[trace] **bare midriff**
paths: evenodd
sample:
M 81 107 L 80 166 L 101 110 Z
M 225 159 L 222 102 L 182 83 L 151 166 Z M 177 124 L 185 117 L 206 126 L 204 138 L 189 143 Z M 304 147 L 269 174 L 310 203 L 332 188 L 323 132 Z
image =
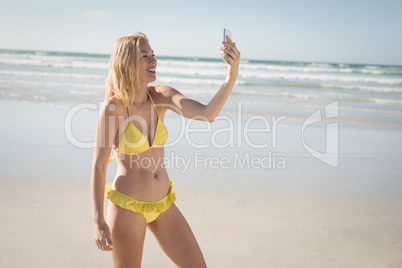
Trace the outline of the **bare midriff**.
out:
M 129 155 L 118 153 L 116 153 L 116 158 L 118 167 L 113 184 L 116 190 L 139 201 L 146 201 L 151 202 L 160 200 L 164 198 L 170 189 L 170 184 L 168 175 L 164 165 L 164 147 L 160 147 L 156 148 L 153 148 L 139 154 Z

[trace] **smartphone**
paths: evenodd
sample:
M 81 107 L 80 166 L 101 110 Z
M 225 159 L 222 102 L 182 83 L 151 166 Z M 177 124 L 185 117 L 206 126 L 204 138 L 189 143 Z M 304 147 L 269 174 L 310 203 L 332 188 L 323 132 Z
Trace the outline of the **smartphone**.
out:
M 232 35 L 232 34 L 228 29 L 224 28 L 223 33 L 223 41 L 227 42 L 227 37 L 226 39 L 227 35 L 233 42 Z M 224 54 L 226 53 L 224 52 L 223 52 Z
M 226 41 L 227 41 L 226 37 L 229 36 L 229 37 L 232 41 L 232 34 L 228 29 L 224 28 L 223 35 L 223 40 Z

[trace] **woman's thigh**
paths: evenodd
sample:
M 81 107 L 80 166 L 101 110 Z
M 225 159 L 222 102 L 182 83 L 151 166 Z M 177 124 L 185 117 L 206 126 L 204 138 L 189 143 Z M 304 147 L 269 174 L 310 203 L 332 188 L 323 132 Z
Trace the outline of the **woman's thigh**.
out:
M 146 224 L 144 219 L 141 214 L 124 209 L 116 205 L 109 201 L 107 217 L 108 224 L 111 232 L 111 237 L 113 245 L 113 250 L 111 251 L 113 266 L 114 268 L 121 267 L 140 267 L 141 265 L 146 228 Z
M 180 267 L 206 267 L 205 261 L 199 246 L 193 233 L 185 218 L 174 203 L 172 203 L 169 209 L 161 214 L 156 220 L 148 224 L 148 228 L 152 231 L 162 249 L 175 264 Z

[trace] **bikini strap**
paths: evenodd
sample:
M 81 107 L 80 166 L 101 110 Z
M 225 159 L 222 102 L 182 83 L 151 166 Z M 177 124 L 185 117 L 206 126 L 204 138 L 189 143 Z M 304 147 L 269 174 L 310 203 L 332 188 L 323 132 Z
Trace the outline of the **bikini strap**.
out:
M 160 117 L 156 107 L 152 98 L 148 90 L 147 92 L 150 98 L 157 113 L 158 117 Z

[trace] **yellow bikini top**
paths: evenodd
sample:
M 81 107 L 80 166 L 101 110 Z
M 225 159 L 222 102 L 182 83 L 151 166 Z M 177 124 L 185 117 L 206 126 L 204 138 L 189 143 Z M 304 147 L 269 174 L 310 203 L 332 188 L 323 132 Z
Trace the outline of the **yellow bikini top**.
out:
M 147 92 L 152 102 L 158 117 L 157 121 L 157 125 L 153 142 L 150 146 L 149 142 L 145 136 L 132 124 L 130 120 L 128 126 L 125 131 L 119 142 L 118 146 L 114 151 L 117 152 L 128 155 L 139 154 L 153 148 L 161 147 L 167 140 L 168 136 L 168 132 L 166 127 L 163 123 L 159 116 L 158 112 L 151 96 L 149 92 Z M 109 159 L 109 163 L 114 159 L 116 154 L 115 154 Z M 130 119 L 130 111 L 128 106 L 128 115 Z

